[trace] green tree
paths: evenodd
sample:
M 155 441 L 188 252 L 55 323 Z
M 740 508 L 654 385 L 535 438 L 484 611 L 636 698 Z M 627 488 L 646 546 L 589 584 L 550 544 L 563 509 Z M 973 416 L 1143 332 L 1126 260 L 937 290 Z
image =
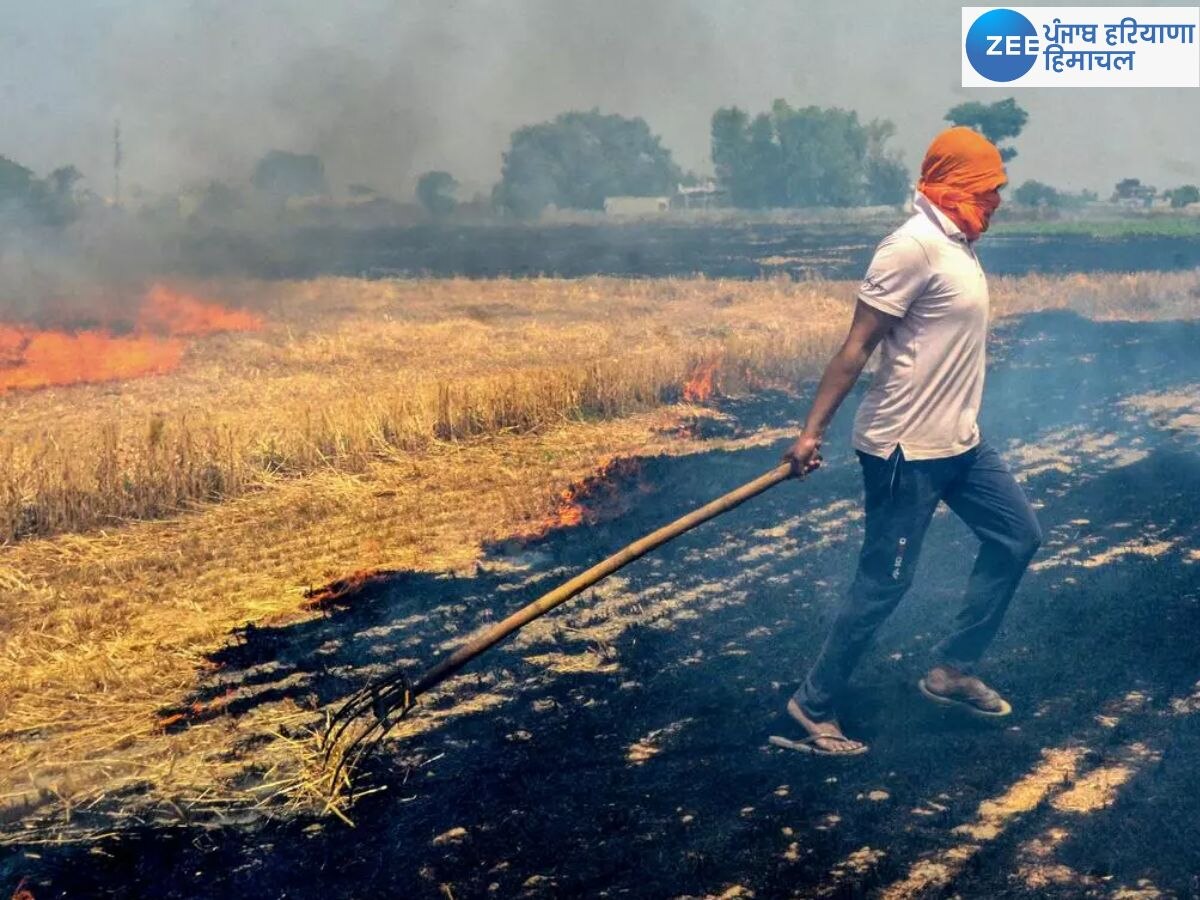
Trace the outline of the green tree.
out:
M 874 119 L 866 125 L 867 141 L 867 151 L 865 161 L 865 200 L 868 205 L 902 205 L 908 197 L 911 188 L 908 172 L 898 152 L 888 150 L 886 144 L 895 134 L 895 125 L 889 120 Z
M 1014 200 L 1019 204 L 1032 207 L 1042 206 L 1052 208 L 1057 208 L 1063 205 L 1063 198 L 1060 192 L 1051 186 L 1036 180 L 1026 180 L 1013 193 Z
M 748 129 L 746 167 L 740 179 L 743 184 L 742 192 L 746 199 L 745 205 L 752 208 L 762 208 L 787 205 L 782 146 L 778 143 L 773 116 L 764 113 L 757 116 L 751 121 Z
M 35 179 L 31 170 L 5 157 L 0 156 L 0 207 L 23 207 L 27 204 Z
M 566 112 L 549 121 L 520 128 L 512 134 L 509 150 L 503 154 L 502 176 L 493 193 L 494 204 L 519 216 L 535 216 L 550 204 L 563 208 L 602 209 L 606 197 L 618 195 L 660 195 L 670 193 L 682 179 L 680 169 L 643 119 L 601 114 L 598 110 Z
M 1139 178 L 1124 178 L 1115 185 L 1112 197 L 1112 201 L 1121 201 L 1134 200 L 1139 201 L 1148 206 L 1156 194 L 1156 189 L 1149 185 L 1143 185 Z
M 887 120 L 875 120 L 863 126 L 853 111 L 812 106 L 797 109 L 778 99 L 769 111 L 752 118 L 737 107 L 717 109 L 711 121 L 712 155 L 717 178 L 728 191 L 733 205 L 751 208 L 818 206 L 849 206 L 865 203 L 901 203 L 908 191 L 908 176 L 898 155 L 887 149 L 887 142 L 894 133 L 894 126 Z
M 954 125 L 968 126 L 978 131 L 996 145 L 1000 151 L 1002 159 L 1007 162 L 1017 155 L 1016 148 L 999 146 L 1001 141 L 1019 136 L 1029 116 L 1016 102 L 1014 97 L 989 104 L 973 101 L 962 103 L 950 109 L 944 118 Z
M 65 166 L 54 170 L 44 179 L 38 179 L 31 170 L 0 155 L 0 213 L 9 224 L 20 226 L 43 226 L 60 227 L 74 220 L 79 213 L 75 189 L 83 175 L 73 166 Z
M 260 159 L 254 169 L 251 180 L 254 187 L 278 199 L 284 200 L 290 197 L 318 196 L 327 193 L 328 185 L 323 163 L 318 156 L 311 154 L 299 154 L 278 150 L 271 150 Z
M 75 166 L 69 165 L 55 169 L 47 176 L 46 181 L 53 193 L 61 197 L 67 197 L 71 195 L 79 182 L 83 180 L 83 175 Z
M 733 205 L 740 207 L 754 206 L 748 199 L 744 175 L 749 169 L 748 155 L 749 151 L 748 116 L 745 112 L 735 107 L 719 109 L 713 114 L 710 125 L 710 152 L 717 181 L 726 187 Z
M 450 173 L 443 171 L 431 171 L 422 174 L 418 180 L 416 190 L 417 198 L 427 212 L 436 217 L 443 216 L 453 211 L 457 205 L 455 193 L 459 185 Z
M 76 188 L 84 176 L 73 164 L 54 169 L 39 185 L 35 186 L 35 202 L 40 208 L 41 218 L 47 225 L 62 226 L 74 220 L 78 214 L 78 204 L 76 198 Z
M 1114 186 L 1113 199 L 1117 200 L 1122 199 L 1128 199 L 1134 197 L 1137 192 L 1141 190 L 1141 183 L 1139 178 L 1126 178 L 1121 180 Z
M 1187 184 L 1166 192 L 1166 195 L 1169 197 L 1172 208 L 1179 208 L 1194 203 L 1200 203 L 1200 189 L 1195 185 Z
M 784 182 L 784 205 L 796 207 L 811 206 L 849 206 L 861 204 L 864 198 L 864 167 L 867 145 L 867 136 L 855 113 L 835 108 L 825 109 L 813 106 L 793 110 L 784 100 L 776 100 L 771 109 L 781 153 Z

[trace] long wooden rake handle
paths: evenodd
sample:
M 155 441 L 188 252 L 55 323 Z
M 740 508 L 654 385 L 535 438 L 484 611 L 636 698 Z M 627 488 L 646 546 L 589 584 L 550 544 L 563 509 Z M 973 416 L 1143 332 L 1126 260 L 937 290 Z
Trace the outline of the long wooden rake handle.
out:
M 517 611 L 466 643 L 424 673 L 413 686 L 411 694 L 414 698 L 437 685 L 469 662 L 533 620 L 545 614 L 625 566 L 673 539 L 760 494 L 792 476 L 791 463 L 784 463 L 759 477 L 637 540 Z
M 684 533 L 734 508 L 792 476 L 791 463 L 783 463 L 774 469 L 634 542 L 520 609 L 465 643 L 425 672 L 414 684 L 402 672 L 397 671 L 372 682 L 350 696 L 328 722 L 323 739 L 325 762 L 337 759 L 330 782 L 332 792 L 337 792 L 344 772 L 350 769 L 411 710 L 417 697 L 431 689 L 520 628 L 558 606 L 630 563 Z M 355 719 L 372 712 L 376 721 L 365 730 L 354 734 L 343 747 L 342 742 Z M 339 745 L 343 752 L 334 757 Z

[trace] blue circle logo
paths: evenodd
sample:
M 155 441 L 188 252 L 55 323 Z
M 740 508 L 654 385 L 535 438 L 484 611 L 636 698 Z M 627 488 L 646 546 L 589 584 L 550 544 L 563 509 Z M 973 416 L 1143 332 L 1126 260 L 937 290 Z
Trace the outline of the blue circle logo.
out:
M 1009 82 L 1019 78 L 1028 72 L 1036 60 L 1038 52 L 1038 42 L 1036 28 L 1026 17 L 1013 10 L 1000 8 L 991 10 L 979 16 L 968 31 L 965 43 L 967 57 L 975 71 L 988 80 L 998 82 Z

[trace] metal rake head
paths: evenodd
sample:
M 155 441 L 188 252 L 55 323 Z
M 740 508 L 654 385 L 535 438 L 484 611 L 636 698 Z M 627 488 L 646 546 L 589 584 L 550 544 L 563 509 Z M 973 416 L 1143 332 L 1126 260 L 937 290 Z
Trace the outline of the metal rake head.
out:
M 415 694 L 412 683 L 404 673 L 396 672 L 368 684 L 351 695 L 329 719 L 322 739 L 323 763 L 326 767 L 336 760 L 330 784 L 330 795 L 336 794 L 344 776 L 365 759 L 394 726 L 404 718 L 415 704 Z M 374 719 L 368 727 L 352 735 L 349 730 L 357 720 L 370 712 Z

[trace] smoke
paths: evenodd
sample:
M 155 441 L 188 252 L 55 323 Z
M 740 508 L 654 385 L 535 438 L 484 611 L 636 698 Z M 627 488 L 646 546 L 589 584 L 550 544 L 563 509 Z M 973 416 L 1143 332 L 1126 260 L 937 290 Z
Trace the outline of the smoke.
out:
M 716 4 L 690 0 L 584 2 L 577 0 L 426 2 L 285 0 L 136 3 L 131 0 L 83 0 L 70 4 L 8 4 L 0 45 L 0 84 L 9 122 L 0 151 L 42 171 L 72 161 L 83 169 L 93 189 L 106 194 L 112 182 L 111 126 L 120 117 L 126 137 L 126 182 L 165 192 L 192 181 L 244 179 L 255 159 L 272 147 L 322 155 L 336 187 L 362 182 L 407 199 L 421 170 L 447 168 L 471 188 L 485 190 L 496 177 L 511 130 L 571 108 L 591 108 L 645 117 L 686 168 L 708 169 L 708 123 L 715 107 L 732 104 L 761 111 L 777 96 L 796 104 L 839 105 L 897 121 L 897 143 L 913 166 L 948 108 L 967 96 L 991 100 L 1003 94 L 958 88 L 959 5 L 942 0 L 918 7 L 873 0 L 849 7 L 768 0 L 751 4 Z M 1018 99 L 1032 114 L 1013 167 L 1014 181 L 1032 177 L 1064 187 L 1106 190 L 1125 175 L 1160 185 L 1174 184 L 1200 135 L 1192 94 L 1185 90 L 1131 91 L 1024 91 Z
M 102 211 L 89 211 L 65 228 L 17 228 L 0 220 L 0 323 L 21 323 L 45 327 L 91 328 L 127 322 L 154 272 L 162 268 L 165 247 L 150 230 L 130 218 Z
M 0 2 L 0 91 L 7 117 L 0 152 L 42 174 L 73 163 L 85 173 L 85 186 L 101 199 L 113 195 L 113 122 L 120 120 L 123 138 L 122 194 L 130 209 L 175 197 L 182 189 L 220 180 L 244 192 L 255 162 L 273 148 L 320 155 L 335 194 L 359 183 L 407 201 L 421 171 L 447 169 L 459 179 L 465 196 L 491 189 L 512 130 L 570 109 L 593 108 L 645 118 L 684 168 L 709 172 L 709 120 L 715 108 L 735 104 L 756 113 L 781 96 L 794 105 L 837 105 L 897 123 L 896 146 L 914 168 L 947 109 L 967 97 L 995 100 L 1003 93 L 961 90 L 958 66 L 960 7 L 945 0 L 919 7 L 873 0 L 852 6 L 800 4 L 787 0 L 728 5 L 689 0 L 583 2 L 579 0 L 465 0 L 449 3 L 366 0 L 333 4 L 318 0 L 172 0 L 151 4 L 122 0 L 79 0 L 71 5 Z M 1198 178 L 1193 149 L 1200 141 L 1191 91 L 1024 91 L 1018 99 L 1031 114 L 1009 174 L 1012 184 L 1031 177 L 1067 189 L 1090 187 L 1106 195 L 1118 179 L 1131 176 L 1163 188 Z M 60 235 L 17 235 L 7 228 L 0 249 L 0 313 L 25 319 L 59 314 L 99 290 L 136 293 L 175 250 L 160 223 L 144 224 L 96 205 Z M 269 220 L 247 215 L 239 225 L 256 234 Z

